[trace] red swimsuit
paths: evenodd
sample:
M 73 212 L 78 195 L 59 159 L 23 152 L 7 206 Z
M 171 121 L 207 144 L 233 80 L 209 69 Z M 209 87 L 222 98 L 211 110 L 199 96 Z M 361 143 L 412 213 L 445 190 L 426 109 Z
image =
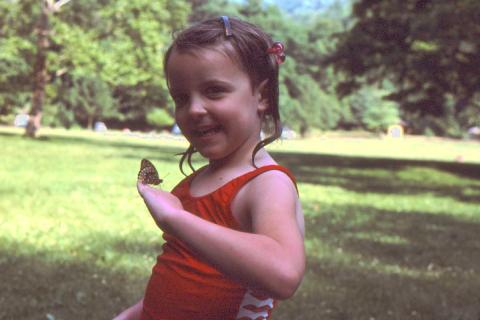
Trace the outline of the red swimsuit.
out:
M 252 320 L 271 319 L 271 313 L 274 306 L 274 300 L 266 296 L 257 293 L 226 277 L 215 268 L 203 261 L 178 239 L 164 232 L 163 253 L 158 257 L 145 293 L 143 309 L 141 320 L 187 320 L 192 319 L 211 320 L 227 320 L 231 319 Z M 249 181 L 265 171 L 274 170 L 279 170 L 287 174 L 295 182 L 294 176 L 285 168 L 277 165 L 269 165 L 254 170 L 230 181 L 212 193 L 199 197 L 193 197 L 190 193 L 190 183 L 195 175 L 189 176 L 177 185 L 172 192 L 182 202 L 184 209 L 204 219 L 235 230 L 240 230 L 240 226 L 234 218 L 231 211 L 231 203 L 238 191 Z

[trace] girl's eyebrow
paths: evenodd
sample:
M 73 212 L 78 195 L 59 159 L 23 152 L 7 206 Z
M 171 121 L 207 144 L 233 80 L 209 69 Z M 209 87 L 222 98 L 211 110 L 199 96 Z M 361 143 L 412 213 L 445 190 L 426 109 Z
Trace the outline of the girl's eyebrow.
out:
M 206 80 L 201 82 L 200 84 L 200 88 L 202 88 L 207 87 L 212 85 L 223 86 L 228 88 L 232 87 L 232 83 L 227 80 L 215 79 L 208 79 Z M 169 90 L 171 95 L 182 94 L 185 90 L 184 86 L 179 85 L 181 86 L 176 87 L 170 86 Z
M 214 85 L 231 86 L 232 84 L 228 80 L 214 79 L 209 79 L 211 80 L 207 80 L 203 83 L 202 84 L 203 86 Z
M 168 87 L 169 92 L 172 93 L 178 93 L 184 91 L 184 86 L 180 85 L 182 84 L 176 86 L 172 86 L 171 83 L 170 83 Z

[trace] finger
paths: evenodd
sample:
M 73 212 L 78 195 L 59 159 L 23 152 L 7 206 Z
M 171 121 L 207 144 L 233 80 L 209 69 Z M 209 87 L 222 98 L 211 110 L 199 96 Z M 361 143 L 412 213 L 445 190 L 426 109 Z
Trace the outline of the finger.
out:
M 139 179 L 138 181 L 137 179 L 137 188 L 138 192 L 142 195 L 145 191 L 145 189 L 147 186 L 143 181 Z

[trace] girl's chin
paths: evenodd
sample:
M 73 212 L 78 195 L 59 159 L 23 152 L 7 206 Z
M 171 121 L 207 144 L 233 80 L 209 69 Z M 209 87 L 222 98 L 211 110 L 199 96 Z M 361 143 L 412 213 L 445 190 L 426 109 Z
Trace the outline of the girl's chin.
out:
M 225 156 L 224 154 L 210 150 L 206 150 L 198 149 L 197 150 L 202 157 L 210 161 L 220 160 L 224 158 Z
M 195 148 L 201 156 L 210 162 L 214 161 L 218 161 L 227 158 L 230 154 L 227 150 L 219 148 L 215 148 L 207 146 L 196 146 Z

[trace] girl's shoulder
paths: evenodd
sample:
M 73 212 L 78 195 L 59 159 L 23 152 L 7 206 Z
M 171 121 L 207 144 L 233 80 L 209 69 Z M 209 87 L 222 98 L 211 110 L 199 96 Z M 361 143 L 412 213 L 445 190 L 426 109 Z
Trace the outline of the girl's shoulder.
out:
M 288 193 L 292 195 L 292 198 L 297 197 L 292 194 L 298 194 L 298 191 L 295 177 L 289 169 L 283 166 L 276 164 L 268 164 L 259 167 L 239 177 L 234 180 L 235 189 L 235 193 L 240 192 L 240 198 L 247 202 L 257 199 L 270 200 L 274 201 L 274 198 L 265 198 L 267 193 L 271 196 L 277 197 L 278 196 L 283 197 Z
M 244 229 L 253 232 L 258 232 L 265 231 L 265 225 L 281 222 L 284 226 L 291 225 L 296 225 L 301 234 L 304 234 L 303 212 L 301 207 L 299 195 L 294 175 L 285 167 L 278 165 L 271 165 L 258 168 L 252 177 L 239 191 L 232 204 L 232 214 L 240 221 L 244 221 Z
M 290 190 L 294 190 L 298 192 L 296 179 L 293 173 L 287 168 L 283 166 L 277 164 L 273 164 L 260 167 L 252 172 L 250 179 L 249 188 L 253 189 L 255 192 L 267 189 L 272 190 L 272 189 L 279 190 L 286 189 Z
M 265 165 L 257 168 L 251 172 L 252 178 L 256 178 L 261 179 L 256 181 L 264 180 L 263 183 L 274 183 L 278 180 L 283 180 L 287 179 L 296 186 L 296 179 L 294 175 L 288 168 L 278 164 L 268 164 L 270 165 Z
M 296 179 L 289 169 L 275 163 L 269 163 L 252 169 L 252 168 L 220 175 L 215 175 L 208 172 L 207 167 L 203 167 L 182 180 L 179 185 L 188 190 L 188 194 L 194 198 L 199 198 L 220 191 L 227 191 L 233 195 L 247 185 L 257 185 L 281 183 L 283 181 L 288 180 L 290 184 L 296 187 Z

